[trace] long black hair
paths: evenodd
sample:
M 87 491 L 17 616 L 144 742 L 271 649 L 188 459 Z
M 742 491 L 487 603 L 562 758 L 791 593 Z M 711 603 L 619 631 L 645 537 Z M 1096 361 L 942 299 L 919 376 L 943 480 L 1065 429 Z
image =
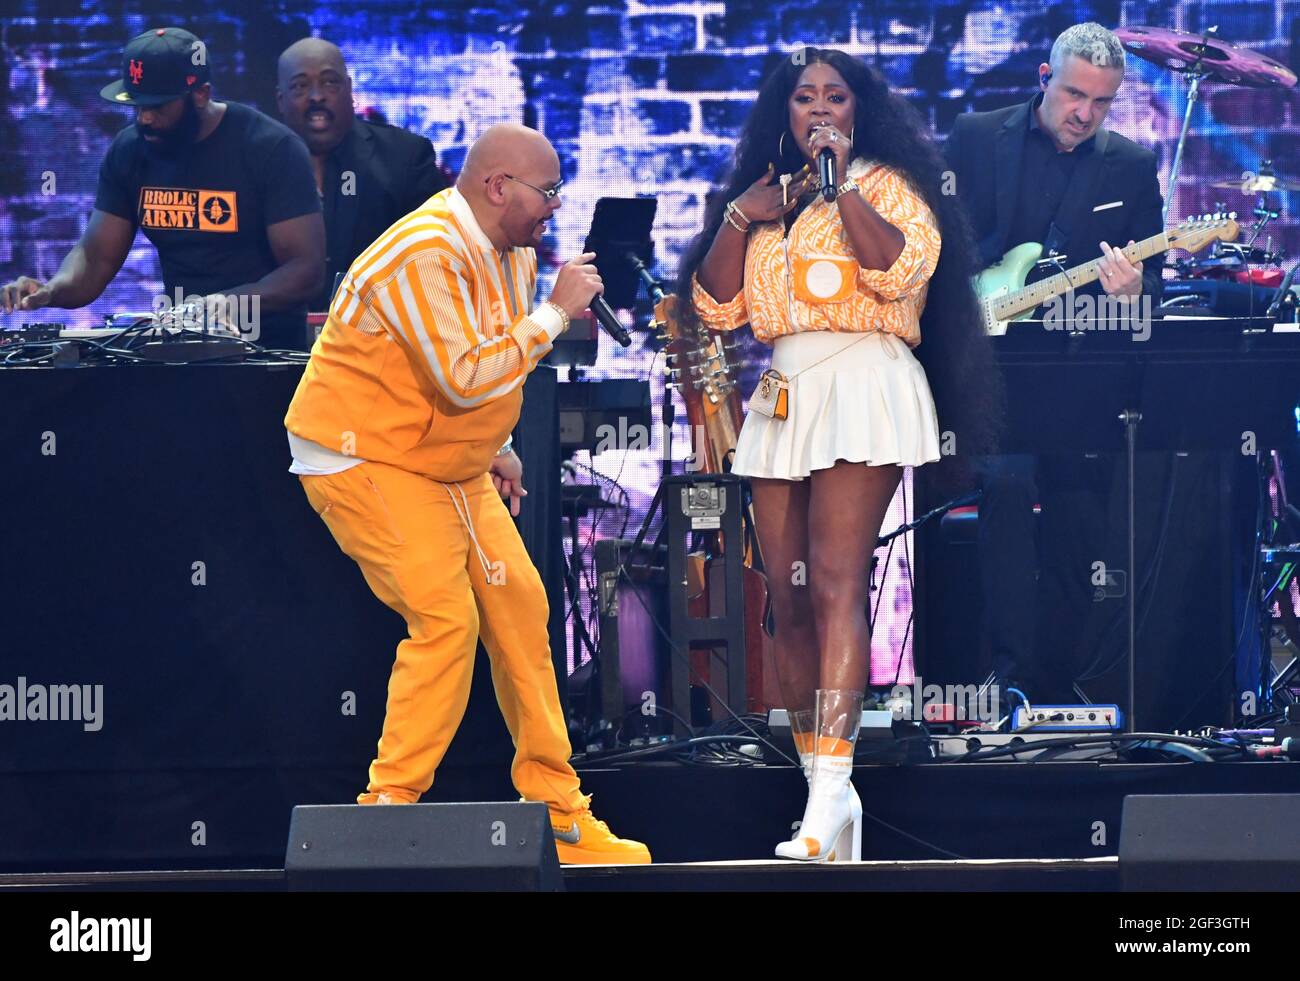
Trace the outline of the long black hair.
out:
M 690 282 L 711 246 L 722 221 L 724 207 L 762 176 L 772 163 L 776 174 L 798 171 L 806 162 L 789 127 L 788 101 L 805 67 L 819 62 L 837 70 L 854 94 L 853 154 L 887 165 L 899 172 L 928 205 L 937 219 L 943 244 L 920 321 L 921 341 L 915 352 L 924 368 L 935 400 L 941 431 L 954 433 L 953 445 L 946 445 L 939 476 L 944 484 L 966 476 L 973 456 L 994 451 L 1002 412 L 1001 376 L 993 362 L 992 351 L 982 326 L 971 278 L 979 271 L 978 254 L 966 216 L 953 191 L 952 177 L 922 118 L 902 97 L 891 92 L 884 78 L 868 65 L 840 51 L 808 47 L 783 57 L 763 82 L 736 147 L 734 168 L 722 192 L 710 195 L 703 230 L 688 249 L 678 275 L 679 312 L 692 327 L 700 322 L 691 299 Z

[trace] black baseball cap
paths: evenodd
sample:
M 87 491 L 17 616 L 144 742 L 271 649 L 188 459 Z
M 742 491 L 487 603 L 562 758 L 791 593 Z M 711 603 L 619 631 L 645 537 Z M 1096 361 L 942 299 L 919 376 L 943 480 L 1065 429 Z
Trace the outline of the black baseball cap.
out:
M 178 98 L 209 80 L 206 46 L 193 34 L 183 29 L 170 27 L 151 30 L 137 36 L 127 44 L 123 54 L 122 78 L 107 85 L 99 92 L 102 98 L 115 104 L 147 107 L 160 105 Z

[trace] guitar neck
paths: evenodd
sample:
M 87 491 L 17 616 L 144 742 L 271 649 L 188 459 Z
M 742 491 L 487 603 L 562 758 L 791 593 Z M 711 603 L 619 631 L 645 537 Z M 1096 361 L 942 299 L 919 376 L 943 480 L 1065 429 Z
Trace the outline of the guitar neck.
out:
M 994 310 L 998 319 L 1009 319 L 1034 308 L 1054 297 L 1096 281 L 1100 277 L 1101 256 L 1094 260 L 1069 269 L 1008 294 L 994 302 Z M 1167 232 L 1162 232 L 1120 250 L 1130 262 L 1142 261 L 1171 248 Z

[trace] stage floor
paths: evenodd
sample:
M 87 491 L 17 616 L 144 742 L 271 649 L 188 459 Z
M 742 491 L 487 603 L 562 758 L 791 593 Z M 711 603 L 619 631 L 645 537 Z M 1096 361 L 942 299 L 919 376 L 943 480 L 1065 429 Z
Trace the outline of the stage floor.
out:
M 853 888 L 884 883 L 883 888 L 1035 888 L 1114 889 L 1113 860 L 1118 854 L 1124 797 L 1134 794 L 1225 794 L 1300 793 L 1300 764 L 1285 762 L 1137 764 L 1082 762 L 942 764 L 855 767 L 854 782 L 864 806 L 863 864 L 849 873 L 826 867 L 792 866 L 772 860 L 774 844 L 788 838 L 805 802 L 806 783 L 794 767 L 725 767 L 659 762 L 619 768 L 579 767 L 583 788 L 593 796 L 593 811 L 619 835 L 647 842 L 658 864 L 652 871 L 569 871 L 565 877 L 573 890 L 767 888 L 779 876 L 781 888 L 837 888 L 844 876 Z M 187 876 L 199 876 L 200 888 L 278 888 L 291 810 L 297 804 L 344 803 L 354 791 L 355 771 L 329 770 L 195 771 L 168 775 L 173 783 L 198 785 L 225 810 L 210 820 L 208 841 L 201 849 L 190 842 L 190 813 L 178 814 L 175 798 L 159 788 L 153 773 L 87 772 L 62 777 L 57 793 L 41 791 L 45 776 L 27 773 L 11 800 L 23 800 L 21 831 L 0 842 L 0 886 L 129 883 L 143 879 L 78 879 L 90 872 L 151 874 L 183 869 L 165 888 L 186 888 Z M 507 767 L 493 766 L 443 770 L 425 802 L 514 800 Z M 67 872 L 72 880 L 28 875 Z
M 1091 859 L 888 862 L 872 861 L 818 865 L 778 861 L 735 861 L 657 864 L 649 866 L 565 866 L 562 870 L 564 888 L 571 892 L 727 892 L 818 891 L 960 892 L 1019 891 L 1113 892 L 1120 888 L 1118 859 L 1108 857 Z M 119 872 L 0 875 L 0 894 L 20 892 L 287 892 L 287 882 L 283 869 L 233 870 L 181 870 L 170 872 Z
M 887 863 L 931 861 L 1092 859 L 1118 855 L 1123 798 L 1135 794 L 1231 794 L 1300 793 L 1300 762 L 1262 762 L 1137 764 L 1063 761 L 1043 762 L 856 766 L 852 778 L 864 806 L 863 859 Z M 713 768 L 664 763 L 617 770 L 580 769 L 585 791 L 594 794 L 593 809 L 621 835 L 649 842 L 657 861 L 685 863 L 770 859 L 776 842 L 789 838 L 793 822 L 800 817 L 807 790 L 801 772 L 792 767 Z

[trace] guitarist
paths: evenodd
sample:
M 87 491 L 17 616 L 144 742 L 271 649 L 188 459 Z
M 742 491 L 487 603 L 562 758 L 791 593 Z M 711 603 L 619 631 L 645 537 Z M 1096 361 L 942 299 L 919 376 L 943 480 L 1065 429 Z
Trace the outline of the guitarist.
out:
M 958 197 L 968 212 L 985 268 L 998 260 L 1006 250 L 1028 241 L 1043 244 L 1045 256 L 1054 248 L 1067 268 L 1104 256 L 1099 281 L 1079 291 L 1131 296 L 1148 294 L 1153 310 L 1160 302 L 1163 255 L 1134 264 L 1110 244 L 1144 239 L 1161 232 L 1163 201 L 1157 176 L 1155 153 L 1101 126 L 1123 80 L 1125 53 L 1116 35 L 1096 23 L 1083 23 L 1065 30 L 1052 45 L 1049 63 L 1038 66 L 1040 91 L 1026 103 L 999 110 L 963 115 L 956 119 L 945 148 Z
M 1055 248 L 1065 269 L 1103 256 L 1099 281 L 1080 288 L 1080 294 L 1146 295 L 1153 311 L 1160 301 L 1163 255 L 1133 263 L 1110 244 L 1144 239 L 1162 231 L 1162 200 L 1153 152 L 1101 127 L 1123 81 L 1125 53 L 1116 35 L 1094 22 L 1069 27 L 1055 40 L 1047 63 L 1039 66 L 1039 92 L 1026 103 L 999 110 L 963 115 L 955 121 L 945 149 L 958 197 L 970 217 L 984 267 L 996 262 L 1006 250 L 1028 241 L 1044 245 L 1044 256 Z M 1029 456 L 985 457 L 979 533 L 986 635 L 1005 706 L 1009 687 L 1019 688 L 1036 701 L 1074 702 L 1072 656 L 1066 644 L 1080 633 L 1068 627 L 1089 605 L 1087 568 L 1104 533 L 1105 499 L 1114 460 L 1052 454 L 1036 459 Z M 1044 575 L 1040 582 L 1035 531 L 1041 532 Z M 1042 502 L 1042 515 L 1036 526 L 1032 505 Z

